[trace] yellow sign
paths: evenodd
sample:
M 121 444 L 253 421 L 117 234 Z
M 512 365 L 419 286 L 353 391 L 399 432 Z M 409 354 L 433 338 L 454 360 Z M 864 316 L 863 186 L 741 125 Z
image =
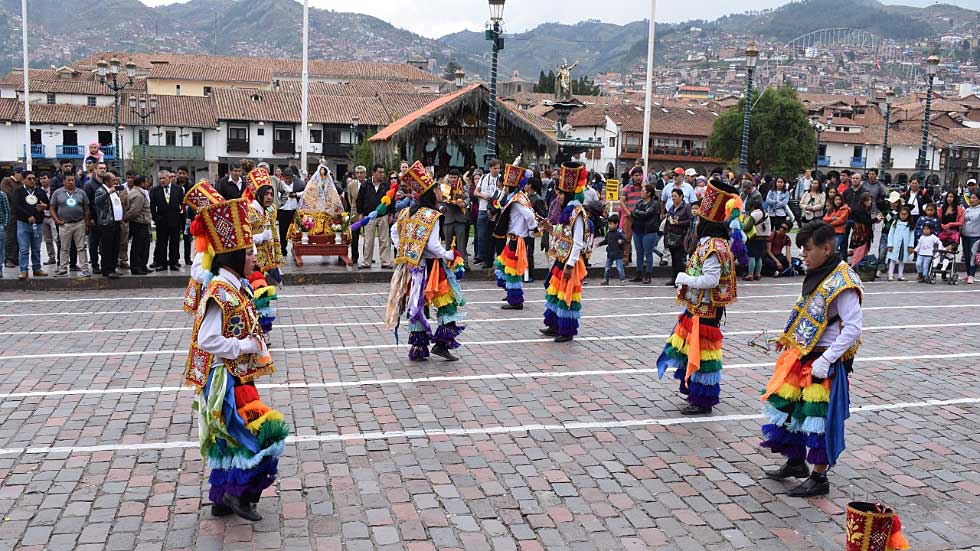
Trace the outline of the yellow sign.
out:
M 605 197 L 606 201 L 619 201 L 620 183 L 619 179 L 607 179 L 606 182 L 605 193 Z

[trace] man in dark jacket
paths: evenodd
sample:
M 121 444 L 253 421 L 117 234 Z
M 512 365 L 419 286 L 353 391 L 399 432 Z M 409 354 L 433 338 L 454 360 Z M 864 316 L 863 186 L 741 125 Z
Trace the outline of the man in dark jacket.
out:
M 364 253 L 358 266 L 359 270 L 369 268 L 374 259 L 375 238 L 378 242 L 380 247 L 381 268 L 393 268 L 389 228 L 389 216 L 381 216 L 363 225 L 364 239 Z M 385 179 L 385 171 L 383 166 L 378 163 L 373 166 L 371 180 L 362 185 L 358 191 L 356 205 L 358 214 L 366 216 L 375 210 L 388 189 Z
M 157 242 L 154 252 L 154 262 L 151 268 L 161 272 L 167 269 L 179 271 L 179 238 L 184 222 L 182 206 L 183 198 L 183 189 L 173 181 L 171 173 L 167 171 L 161 171 L 159 175 L 160 185 L 152 189 L 150 195 L 150 201 L 151 213 L 156 226 Z
M 46 193 L 40 186 L 36 184 L 35 176 L 31 171 L 26 171 L 22 173 L 24 185 L 14 190 L 11 209 L 16 221 L 16 232 L 19 248 L 19 255 L 20 279 L 27 279 L 29 261 L 31 261 L 34 277 L 41 277 L 49 275 L 41 269 L 40 245 L 42 234 L 42 226 L 45 210 L 49 209 L 49 199 Z
M 83 189 L 88 196 L 90 205 L 95 205 L 95 198 L 97 191 L 108 181 L 107 168 L 105 162 L 98 162 L 95 166 L 90 179 L 84 184 Z M 100 233 L 102 227 L 97 223 L 90 229 L 88 247 L 92 269 L 93 273 L 101 272 L 100 265 L 100 248 L 102 239 Z
M 241 198 L 244 188 L 244 181 L 242 175 L 242 165 L 239 163 L 233 163 L 230 168 L 229 174 L 219 179 L 216 187 L 218 192 L 227 200 L 229 200 Z
M 122 199 L 115 186 L 118 182 L 114 180 L 114 176 L 110 174 L 105 174 L 103 184 L 96 190 L 94 202 L 96 217 L 96 226 L 99 237 L 99 249 L 101 260 L 100 266 L 102 275 L 110 279 L 119 279 L 119 274 L 116 270 L 118 264 L 120 240 L 120 223 L 124 217 L 124 208 Z M 105 164 L 101 163 L 98 166 L 104 169 Z

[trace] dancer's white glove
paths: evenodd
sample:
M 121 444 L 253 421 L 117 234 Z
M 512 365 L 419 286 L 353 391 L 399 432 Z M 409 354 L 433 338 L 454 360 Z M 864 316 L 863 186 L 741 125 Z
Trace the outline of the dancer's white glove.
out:
M 813 377 L 823 378 L 827 378 L 831 364 L 823 356 L 819 356 L 813 363 L 811 367 L 811 373 Z

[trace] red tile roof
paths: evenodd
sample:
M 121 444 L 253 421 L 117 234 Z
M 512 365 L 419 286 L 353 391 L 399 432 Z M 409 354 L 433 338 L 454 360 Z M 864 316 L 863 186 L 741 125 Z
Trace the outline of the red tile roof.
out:
M 273 78 L 273 74 L 271 69 L 245 65 L 237 66 L 226 65 L 222 66 L 182 64 L 165 64 L 155 66 L 149 71 L 148 79 L 201 81 L 216 82 L 251 83 L 271 85 Z

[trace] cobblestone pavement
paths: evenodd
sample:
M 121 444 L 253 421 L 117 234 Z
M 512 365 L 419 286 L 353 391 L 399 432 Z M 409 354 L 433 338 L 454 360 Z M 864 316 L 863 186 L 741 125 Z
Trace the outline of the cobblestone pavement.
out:
M 801 281 L 769 280 L 740 286 L 741 300 L 727 313 L 723 401 L 711 418 L 683 418 L 674 380 L 657 380 L 654 362 L 678 312 L 671 288 L 660 286 L 587 286 L 580 339 L 560 346 L 537 334 L 544 295 L 539 285 L 531 286 L 524 312 L 500 311 L 501 292 L 488 281 L 466 281 L 469 321 L 459 362 L 412 364 L 381 324 L 386 285 L 295 287 L 284 288 L 272 341 L 279 372 L 259 386 L 266 401 L 284 412 L 295 433 L 280 463 L 280 478 L 258 505 L 265 519 L 253 525 L 234 518 L 212 518 L 207 507 L 206 470 L 197 450 L 190 392 L 180 388 L 191 318 L 179 311 L 180 290 L 0 295 L 0 549 L 403 549 L 530 550 L 543 549 L 826 549 L 843 549 L 843 508 L 852 499 L 882 501 L 899 510 L 914 550 L 965 549 L 980 539 L 980 412 L 979 287 L 880 282 L 867 285 L 864 344 L 851 381 L 853 415 L 848 424 L 848 447 L 831 476 L 833 488 L 829 498 L 806 500 L 786 497 L 787 484 L 763 479 L 761 470 L 779 459 L 758 449 L 760 394 L 776 357 L 746 343 L 761 330 L 781 328 Z

